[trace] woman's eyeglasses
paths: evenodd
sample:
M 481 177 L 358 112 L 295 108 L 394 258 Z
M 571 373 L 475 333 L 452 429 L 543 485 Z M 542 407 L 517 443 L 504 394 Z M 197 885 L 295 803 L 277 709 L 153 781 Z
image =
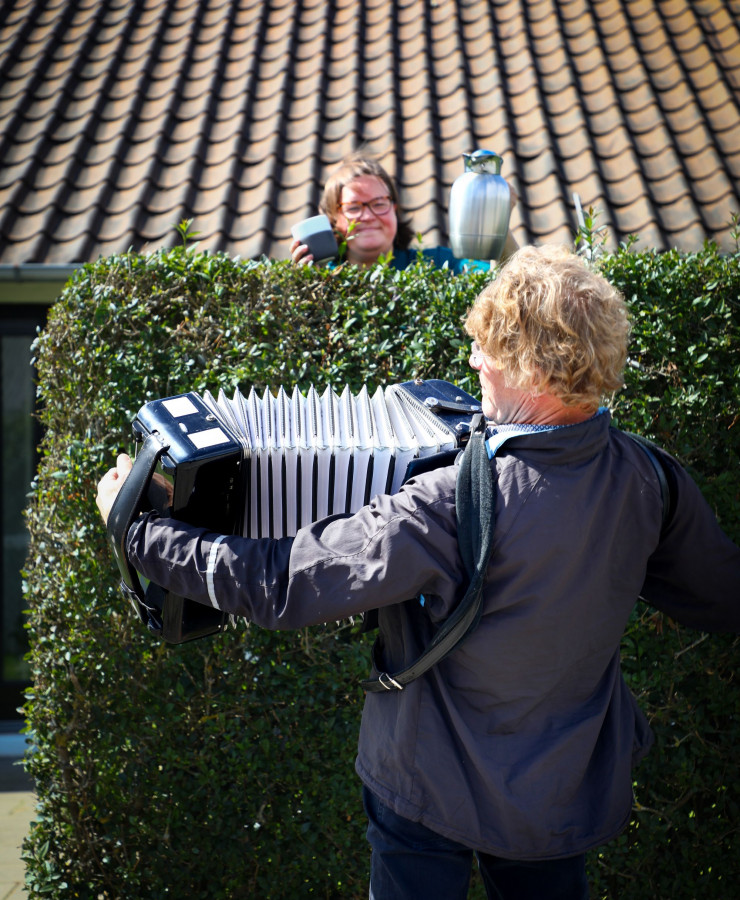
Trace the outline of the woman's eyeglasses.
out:
M 359 201 L 352 201 L 345 203 L 340 203 L 339 206 L 346 217 L 350 219 L 355 219 L 360 217 L 365 206 L 374 214 L 380 216 L 388 213 L 391 208 L 392 204 L 390 197 L 386 196 L 384 197 L 378 197 L 365 202 Z

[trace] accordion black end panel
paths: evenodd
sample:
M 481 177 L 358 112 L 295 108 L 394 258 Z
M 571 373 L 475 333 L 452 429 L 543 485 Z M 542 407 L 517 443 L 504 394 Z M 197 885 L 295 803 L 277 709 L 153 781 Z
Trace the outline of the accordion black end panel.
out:
M 129 564 L 125 554 L 125 535 L 134 519 L 148 510 L 221 533 L 238 533 L 243 506 L 243 484 L 244 448 L 237 435 L 218 419 L 197 394 L 192 393 L 150 402 L 142 407 L 132 425 L 137 451 L 133 468 L 116 500 L 109 519 L 108 532 L 122 577 L 121 588 L 148 629 L 169 643 L 177 644 L 223 631 L 228 626 L 228 615 L 175 594 L 142 579 Z
M 452 462 L 469 438 L 473 417 L 481 412 L 480 401 L 448 382 L 434 379 L 411 381 L 378 389 L 371 395 L 365 387 L 355 395 L 346 386 L 340 394 L 329 386 L 320 393 L 312 385 L 304 395 L 298 388 L 242 392 L 237 389 L 233 396 L 189 393 L 144 404 L 132 425 L 138 449 L 133 469 L 112 509 L 107 530 L 122 577 L 121 588 L 151 632 L 174 645 L 224 631 L 230 618 L 221 612 L 143 581 L 125 557 L 125 536 L 135 517 L 148 510 L 223 534 L 279 538 L 294 535 L 299 527 L 329 515 L 354 513 L 378 494 L 395 492 L 410 476 Z

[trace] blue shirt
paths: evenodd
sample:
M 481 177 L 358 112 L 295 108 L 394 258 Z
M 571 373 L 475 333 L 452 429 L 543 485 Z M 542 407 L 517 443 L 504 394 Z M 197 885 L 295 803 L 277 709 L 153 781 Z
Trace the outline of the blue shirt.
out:
M 448 247 L 439 247 L 425 249 L 394 249 L 392 258 L 389 265 L 396 270 L 402 270 L 416 263 L 420 258 L 424 262 L 431 262 L 435 268 L 448 268 L 453 274 L 459 274 L 469 271 L 487 271 L 490 267 L 489 261 L 456 258 Z

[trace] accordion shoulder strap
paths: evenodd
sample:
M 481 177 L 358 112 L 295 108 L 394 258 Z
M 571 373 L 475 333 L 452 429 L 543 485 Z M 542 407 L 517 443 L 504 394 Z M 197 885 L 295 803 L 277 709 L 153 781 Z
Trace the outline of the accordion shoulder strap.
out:
M 652 441 L 640 435 L 625 431 L 623 433 L 642 449 L 650 461 L 655 471 L 659 483 L 662 503 L 662 531 L 666 528 L 672 516 L 674 509 L 674 496 L 669 481 L 669 471 L 660 459 L 657 452 L 658 448 Z
M 472 432 L 459 469 L 456 488 L 456 505 L 459 547 L 467 571 L 470 577 L 470 584 L 462 601 L 440 629 L 426 650 L 417 660 L 404 670 L 391 674 L 380 670 L 377 641 L 373 649 L 375 667 L 379 674 L 363 681 L 362 686 L 368 692 L 402 690 L 406 684 L 423 674 L 455 648 L 477 625 L 480 618 L 483 581 L 491 551 L 494 526 L 494 505 L 492 477 L 485 441 L 485 421 L 482 416 L 476 416 L 472 428 Z M 672 493 L 667 470 L 656 452 L 656 446 L 641 436 L 624 431 L 645 453 L 654 467 L 660 486 L 662 506 L 662 528 L 666 527 L 671 518 L 675 500 Z
M 456 486 L 456 505 L 459 547 L 470 581 L 465 595 L 454 611 L 445 621 L 422 655 L 407 668 L 392 674 L 379 670 L 376 662 L 377 675 L 362 681 L 362 686 L 366 692 L 378 692 L 386 690 L 402 690 L 404 686 L 420 676 L 446 656 L 477 626 L 480 617 L 482 589 L 493 540 L 494 522 L 494 501 L 491 468 L 485 442 L 486 419 L 480 414 L 473 419 L 471 434 L 459 467 Z

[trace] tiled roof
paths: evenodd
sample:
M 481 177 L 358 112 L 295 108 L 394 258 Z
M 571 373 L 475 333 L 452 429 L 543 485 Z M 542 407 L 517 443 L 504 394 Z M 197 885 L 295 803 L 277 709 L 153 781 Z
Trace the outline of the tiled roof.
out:
M 351 0 L 0 0 L 0 264 L 71 263 L 126 250 L 176 244 L 175 224 L 192 217 L 203 248 L 248 256 L 287 256 L 290 224 L 315 212 L 322 183 L 341 156 L 364 142 L 397 178 L 406 209 L 427 246 L 446 242 L 448 190 L 462 168 L 462 153 L 478 148 L 497 150 L 520 199 L 511 222 L 519 243 L 572 239 L 575 223 L 573 194 L 598 211 L 614 242 L 638 233 L 641 247 L 697 249 L 707 237 L 729 249 L 731 214 L 740 211 L 740 0 Z

